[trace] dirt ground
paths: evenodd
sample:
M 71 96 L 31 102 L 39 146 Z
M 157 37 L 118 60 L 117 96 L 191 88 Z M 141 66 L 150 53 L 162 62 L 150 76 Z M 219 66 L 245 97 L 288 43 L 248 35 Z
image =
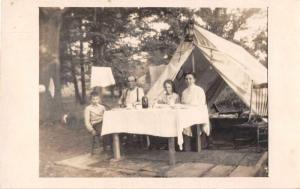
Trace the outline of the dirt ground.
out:
M 40 155 L 39 153 L 40 159 L 40 177 L 91 177 L 112 176 L 123 177 L 127 175 L 116 172 L 106 173 L 102 175 L 104 173 L 96 173 L 92 171 L 84 170 L 55 164 L 55 162 L 69 158 L 81 155 L 85 153 L 89 153 L 91 146 L 91 136 L 84 127 L 82 114 L 83 106 L 76 104 L 70 99 L 65 99 L 64 102 L 65 113 L 70 113 L 75 119 L 71 125 L 64 124 L 62 121 L 49 122 L 51 121 L 41 123 L 39 131 L 40 139 L 39 147 Z M 214 131 L 214 138 L 224 141 L 223 144 L 226 144 L 226 142 L 230 136 L 227 132 L 221 129 Z M 116 99 L 106 99 L 105 101 L 112 107 L 116 106 Z M 161 143 L 165 140 L 160 140 Z
M 84 177 L 97 176 L 102 176 L 100 175 L 95 175 L 95 173 L 90 171 L 80 170 L 69 167 L 61 166 L 55 164 L 54 162 L 76 156 L 85 153 L 90 152 L 91 144 L 91 135 L 87 131 L 84 126 L 83 119 L 83 112 L 84 106 L 74 102 L 74 98 L 64 98 L 63 102 L 64 112 L 65 114 L 69 114 L 73 119 L 70 125 L 65 124 L 63 121 L 49 121 L 40 123 L 39 136 L 39 148 L 40 168 L 39 172 L 41 177 L 73 177 L 80 176 Z M 109 98 L 109 99 L 104 100 L 113 106 L 116 104 L 116 99 Z

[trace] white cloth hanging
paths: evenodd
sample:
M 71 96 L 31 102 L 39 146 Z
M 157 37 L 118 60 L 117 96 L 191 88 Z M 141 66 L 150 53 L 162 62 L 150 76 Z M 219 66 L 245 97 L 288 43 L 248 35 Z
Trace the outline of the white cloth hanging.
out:
M 93 66 L 92 68 L 91 75 L 91 88 L 94 87 L 105 87 L 116 84 L 115 83 L 115 80 L 112 73 L 111 67 L 97 67 Z
M 52 76 L 49 81 L 49 84 L 48 89 L 50 93 L 52 98 L 54 98 L 55 92 L 55 86 Z

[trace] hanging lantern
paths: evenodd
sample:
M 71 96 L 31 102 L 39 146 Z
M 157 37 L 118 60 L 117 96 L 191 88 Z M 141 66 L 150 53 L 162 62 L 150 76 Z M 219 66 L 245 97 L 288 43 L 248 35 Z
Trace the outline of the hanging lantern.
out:
M 194 21 L 191 19 L 190 19 L 187 24 L 185 28 L 185 41 L 187 42 L 191 42 L 193 41 L 194 33 L 193 34 Z

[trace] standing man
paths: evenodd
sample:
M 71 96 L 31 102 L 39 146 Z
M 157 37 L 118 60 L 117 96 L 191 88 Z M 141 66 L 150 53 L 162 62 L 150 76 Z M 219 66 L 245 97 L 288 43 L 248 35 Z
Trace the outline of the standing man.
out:
M 142 98 L 144 95 L 144 91 L 142 88 L 138 87 L 137 88 L 136 79 L 134 76 L 130 76 L 127 78 L 127 82 L 128 88 L 124 89 L 122 92 L 122 94 L 119 100 L 119 105 L 122 107 L 131 107 L 136 104 L 139 103 L 141 103 Z

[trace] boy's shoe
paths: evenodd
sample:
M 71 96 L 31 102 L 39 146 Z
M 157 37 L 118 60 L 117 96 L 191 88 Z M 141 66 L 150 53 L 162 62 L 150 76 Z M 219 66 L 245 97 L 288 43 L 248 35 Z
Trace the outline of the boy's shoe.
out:
M 105 146 L 104 151 L 111 151 L 112 149 L 110 145 L 106 145 L 108 146 Z
M 159 150 L 168 150 L 168 146 L 166 145 L 164 145 L 160 147 Z
M 104 151 L 104 150 L 103 146 L 98 147 L 97 149 L 100 153 Z

